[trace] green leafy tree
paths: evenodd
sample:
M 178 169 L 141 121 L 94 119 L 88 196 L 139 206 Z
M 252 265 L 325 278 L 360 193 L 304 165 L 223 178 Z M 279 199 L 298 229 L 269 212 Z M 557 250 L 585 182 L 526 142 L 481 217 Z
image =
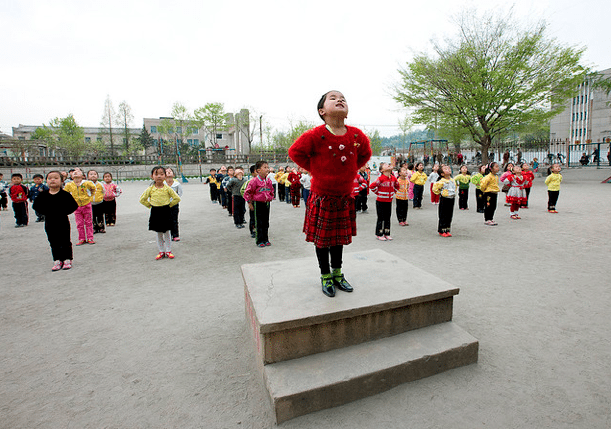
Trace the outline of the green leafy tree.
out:
M 137 139 L 136 139 L 138 143 L 141 148 L 146 150 L 153 146 L 154 144 L 154 140 L 153 138 L 144 125 L 143 125 L 142 129 Z
M 70 114 L 64 118 L 55 118 L 50 122 L 50 126 L 57 140 L 57 146 L 67 154 L 71 156 L 77 157 L 82 155 L 86 152 L 88 148 L 84 138 L 84 129 L 78 125 L 72 114 Z
M 376 129 L 372 131 L 365 130 L 365 134 L 369 137 L 373 156 L 380 156 L 383 149 L 383 140 L 380 135 L 379 131 Z
M 204 129 L 208 132 L 211 145 L 215 148 L 217 141 L 217 134 L 228 129 L 229 124 L 227 124 L 226 116 L 224 111 L 224 107 L 222 103 L 208 103 L 203 107 L 199 108 L 194 111 L 194 122 L 198 128 Z
M 395 100 L 405 106 L 414 109 L 414 118 L 420 124 L 431 125 L 437 120 L 446 124 L 456 124 L 466 129 L 476 143 L 480 145 L 486 161 L 489 148 L 494 138 L 510 129 L 516 129 L 521 125 L 548 120 L 564 109 L 564 102 L 573 96 L 586 71 L 579 63 L 584 50 L 559 45 L 555 40 L 546 37 L 546 25 L 541 23 L 532 28 L 518 28 L 511 16 L 480 15 L 468 10 L 457 19 L 458 33 L 455 40 L 447 40 L 445 44 L 433 43 L 435 57 L 422 53 L 415 56 L 400 73 L 401 79 L 395 90 Z
M 193 130 L 197 126 L 194 122 L 194 118 L 183 104 L 177 102 L 172 106 L 171 115 L 174 120 L 175 131 L 174 140 L 175 144 L 177 144 L 180 151 L 184 155 L 189 149 L 187 141 L 187 137 L 192 134 Z

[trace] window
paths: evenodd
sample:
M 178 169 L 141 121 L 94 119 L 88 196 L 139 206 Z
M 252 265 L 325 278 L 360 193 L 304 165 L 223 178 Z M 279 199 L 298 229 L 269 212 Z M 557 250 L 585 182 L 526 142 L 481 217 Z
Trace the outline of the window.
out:
M 191 134 L 196 135 L 200 134 L 199 133 L 199 129 L 197 128 L 192 128 L 191 133 Z
M 157 126 L 152 126 L 150 127 L 151 133 L 157 133 Z
M 193 145 L 193 140 L 191 139 L 187 139 L 188 146 L 189 145 Z
M 216 134 L 216 139 L 223 139 L 223 135 L 221 134 Z
M 91 138 L 89 137 L 85 137 L 85 141 L 86 143 L 90 143 L 91 142 Z
M 195 146 L 199 146 L 199 139 L 193 139 L 193 145 Z
M 180 126 L 179 125 L 176 129 L 176 131 L 178 134 L 182 134 L 182 127 Z

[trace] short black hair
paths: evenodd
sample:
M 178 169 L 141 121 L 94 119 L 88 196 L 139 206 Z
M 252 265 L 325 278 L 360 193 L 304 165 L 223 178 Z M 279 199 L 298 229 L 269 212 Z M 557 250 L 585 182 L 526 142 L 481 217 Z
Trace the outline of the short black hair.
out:
M 255 171 L 259 170 L 262 166 L 268 164 L 268 162 L 263 160 L 259 160 L 261 161 L 257 161 L 255 165 Z
M 165 167 L 164 167 L 160 165 L 153 167 L 153 169 L 151 170 L 151 174 L 152 176 L 155 172 L 156 171 L 161 170 L 159 169 L 163 170 L 165 176 L 165 171 L 166 171 Z
M 35 174 L 34 176 L 33 174 L 33 179 L 39 178 L 43 179 L 44 177 L 40 174 Z
M 250 173 L 253 174 L 255 173 L 256 165 L 255 163 L 254 165 L 250 166 Z
M 11 176 L 11 178 L 18 177 L 22 179 L 23 179 L 23 177 L 21 173 L 13 173 Z

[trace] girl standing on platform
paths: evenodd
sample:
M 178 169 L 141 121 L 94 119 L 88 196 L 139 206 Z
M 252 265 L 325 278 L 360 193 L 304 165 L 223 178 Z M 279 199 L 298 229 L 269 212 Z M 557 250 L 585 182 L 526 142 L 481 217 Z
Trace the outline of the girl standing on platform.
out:
M 433 186 L 433 192 L 438 195 L 440 195 L 440 200 L 438 210 L 438 232 L 440 236 L 447 237 L 451 237 L 451 226 L 453 215 L 453 210 L 456 193 L 456 180 L 451 178 L 452 173 L 451 168 L 444 164 L 441 169 L 441 177 Z
M 560 188 L 560 184 L 562 180 L 562 175 L 560 174 L 561 168 L 559 164 L 555 162 L 548 170 L 548 176 L 545 181 L 548 188 L 548 213 L 558 213 L 555 207 L 558 199 Z
M 408 210 L 408 198 L 409 184 L 410 182 L 407 178 L 407 170 L 406 166 L 402 166 L 399 171 L 399 176 L 397 180 L 399 186 L 396 195 L 396 213 L 398 221 L 401 226 L 408 226 L 407 220 Z
M 51 271 L 57 271 L 61 269 L 67 270 L 72 268 L 72 262 L 73 258 L 72 245 L 70 238 L 70 223 L 68 215 L 76 211 L 79 206 L 73 197 L 67 192 L 62 189 L 63 178 L 59 171 L 51 171 L 47 174 L 46 181 L 49 189 L 41 192 L 34 201 L 33 206 L 34 210 L 44 215 L 45 223 L 45 229 L 51 249 L 54 263 Z
M 372 155 L 369 140 L 363 132 L 356 128 L 344 124 L 348 114 L 348 105 L 342 93 L 338 91 L 330 91 L 323 95 L 318 103 L 318 113 L 325 124 L 308 131 L 298 138 L 289 150 L 289 155 L 296 164 L 311 173 L 311 190 L 306 210 L 303 230 L 306 235 L 306 241 L 314 243 L 321 274 L 322 293 L 330 297 L 335 297 L 336 288 L 348 292 L 354 290 L 342 273 L 342 262 L 343 246 L 351 243 L 352 237 L 356 235 L 356 214 L 354 200 L 351 194 L 353 189 L 354 179 L 360 167 L 364 166 Z
M 458 205 L 460 210 L 468 210 L 468 201 L 469 189 L 471 181 L 471 177 L 469 174 L 468 168 L 465 164 L 460 167 L 460 173 L 454 178 L 455 182 L 458 186 L 459 201 Z
M 171 251 L 171 246 L 170 231 L 172 227 L 172 220 L 171 207 L 180 202 L 180 197 L 165 183 L 166 177 L 166 169 L 162 166 L 157 166 L 152 169 L 151 176 L 153 180 L 153 184 L 146 189 L 139 199 L 140 203 L 151 210 L 149 220 L 149 230 L 157 232 L 157 241 L 159 252 L 155 259 L 158 260 L 165 258 L 174 259 L 174 255 Z
M 104 201 L 103 205 L 105 217 L 106 225 L 109 226 L 114 226 L 116 223 L 116 198 L 120 196 L 122 191 L 117 186 L 113 181 L 112 173 L 106 171 L 103 175 Z
M 486 166 L 484 165 L 480 165 L 477 173 L 471 176 L 471 183 L 475 185 L 476 191 L 475 189 L 477 213 L 484 213 L 485 201 L 484 203 L 483 193 L 480 188 L 480 183 L 482 178 L 484 177 L 483 173 L 485 172 Z
M 480 188 L 483 194 L 485 206 L 484 213 L 485 224 L 489 226 L 494 226 L 499 225 L 493 220 L 497 204 L 497 199 L 500 189 L 497 174 L 499 171 L 499 165 L 495 162 L 491 162 L 487 167 L 485 171 L 485 175 L 480 182 Z
M 517 165 L 515 165 L 512 170 L 512 174 L 506 177 L 503 183 L 510 186 L 507 195 L 507 199 L 511 205 L 510 208 L 510 217 L 513 219 L 522 219 L 518 214 L 520 206 L 526 202 L 526 193 L 524 189 L 528 181 L 522 174 L 521 167 Z

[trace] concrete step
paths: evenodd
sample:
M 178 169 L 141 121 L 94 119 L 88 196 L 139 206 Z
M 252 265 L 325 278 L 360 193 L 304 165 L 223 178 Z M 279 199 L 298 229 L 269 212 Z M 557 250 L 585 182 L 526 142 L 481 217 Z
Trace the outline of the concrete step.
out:
M 478 341 L 452 322 L 448 322 L 365 343 L 287 361 L 267 365 L 263 368 L 265 380 L 276 419 L 278 424 L 298 416 L 337 406 L 391 389 L 403 383 L 420 379 L 462 366 L 478 362 Z
M 452 320 L 453 298 L 459 290 L 441 279 L 405 261 L 379 249 L 343 254 L 343 272 L 355 290 L 351 293 L 338 291 L 336 297 L 330 298 L 321 293 L 320 274 L 315 257 L 244 265 L 242 269 L 245 285 L 246 314 L 256 346 L 258 357 L 263 365 L 297 358 L 382 338 Z

